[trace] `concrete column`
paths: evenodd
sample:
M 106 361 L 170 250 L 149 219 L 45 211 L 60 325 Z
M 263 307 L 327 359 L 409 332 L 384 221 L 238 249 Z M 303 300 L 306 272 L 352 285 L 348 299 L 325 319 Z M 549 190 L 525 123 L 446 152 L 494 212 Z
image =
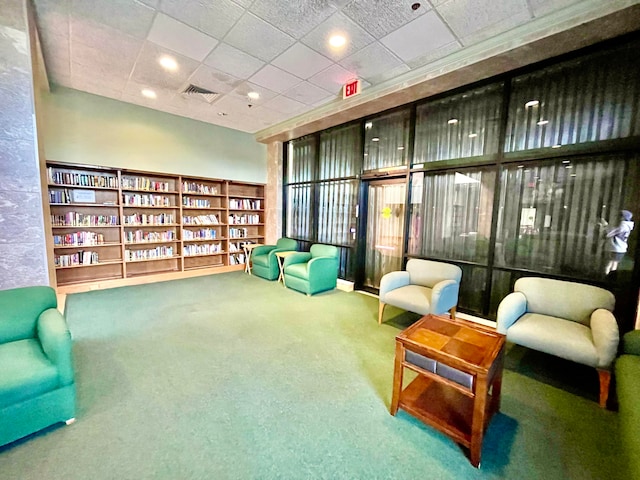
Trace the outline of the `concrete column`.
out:
M 267 176 L 266 199 L 266 234 L 265 243 L 274 245 L 278 238 L 282 237 L 282 220 L 283 198 L 282 192 L 283 162 L 283 143 L 275 141 L 267 144 Z
M 3 0 L 0 12 L 0 195 L 0 289 L 34 285 L 50 285 L 48 268 L 43 215 L 41 181 L 38 158 L 33 93 L 33 77 L 27 16 L 25 0 Z

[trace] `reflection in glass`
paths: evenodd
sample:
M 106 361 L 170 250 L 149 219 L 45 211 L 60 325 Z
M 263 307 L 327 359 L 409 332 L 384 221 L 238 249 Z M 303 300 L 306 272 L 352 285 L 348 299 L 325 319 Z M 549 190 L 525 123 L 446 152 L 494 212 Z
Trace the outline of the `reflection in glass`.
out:
M 407 165 L 407 156 L 409 137 L 410 115 L 409 108 L 401 111 L 374 118 L 365 122 L 364 170 L 368 171 Z
M 365 278 L 364 285 L 373 288 L 379 288 L 380 279 L 386 273 L 402 269 L 402 258 L 406 193 L 406 183 L 372 182 L 368 186 L 367 223 L 365 263 Z
M 286 235 L 291 238 L 311 240 L 312 238 L 311 212 L 313 211 L 312 198 L 312 186 L 309 184 L 301 184 L 299 185 L 291 185 L 287 187 L 287 212 Z
M 318 185 L 319 191 L 318 220 L 318 242 L 336 245 L 351 245 L 355 244 L 356 212 L 358 185 L 358 180 L 348 180 L 342 181 L 324 182 Z
M 640 106 L 640 63 L 637 59 L 640 42 L 635 42 L 613 50 L 566 62 L 515 78 L 512 82 L 505 151 L 510 152 L 541 148 L 559 148 L 563 145 L 582 143 L 640 135 L 640 116 L 636 114 Z
M 316 140 L 314 136 L 306 136 L 289 142 L 287 169 L 287 183 L 310 182 L 313 178 L 313 171 L 315 163 L 316 151 Z
M 583 159 L 561 160 L 536 166 L 515 165 L 504 169 L 501 178 L 501 193 L 496 244 L 496 265 L 521 268 L 546 273 L 562 274 L 579 278 L 602 278 L 605 274 L 605 268 L 607 260 L 605 222 L 616 226 L 622 209 L 631 209 L 638 203 L 633 184 L 638 181 L 637 160 L 617 156 L 604 159 Z M 633 267 L 633 249 L 618 269 L 631 271 Z
M 459 158 L 474 157 L 496 153 L 498 149 L 499 121 L 502 98 L 503 83 L 500 83 L 422 104 L 417 107 L 416 130 L 414 164 Z
M 341 178 L 354 176 L 360 173 L 361 167 L 360 149 L 361 137 L 360 123 L 348 125 L 336 128 L 322 132 L 320 136 L 320 153 L 318 173 L 318 180 L 323 180 Z
M 411 183 L 411 208 L 408 253 L 417 256 L 470 261 L 486 264 L 488 260 L 488 252 L 495 181 L 495 168 L 453 171 L 426 175 L 422 172 L 413 173 Z

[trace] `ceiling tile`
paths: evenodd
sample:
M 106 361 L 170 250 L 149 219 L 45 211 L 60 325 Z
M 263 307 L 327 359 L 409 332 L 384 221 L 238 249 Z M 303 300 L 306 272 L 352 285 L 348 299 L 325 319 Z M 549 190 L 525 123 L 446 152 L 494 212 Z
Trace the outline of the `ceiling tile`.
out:
M 301 81 L 300 79 L 271 65 L 267 65 L 250 78 L 251 82 L 258 84 L 278 93 L 282 93 L 293 86 L 297 84 Z
M 270 25 L 264 21 L 246 12 L 240 19 L 223 40 L 227 43 L 264 61 L 270 61 L 293 44 L 296 41 L 288 35 Z
M 380 42 L 388 48 L 405 62 L 426 54 L 444 45 L 454 42 L 455 38 L 449 29 L 440 19 L 434 11 L 430 11 L 381 39 Z
M 145 4 L 153 8 L 157 9 L 158 6 L 160 2 L 160 0 L 138 0 Z
M 381 71 L 374 75 L 369 76 L 368 80 L 371 84 L 376 85 L 386 81 L 392 79 L 409 71 L 410 67 L 403 63 L 401 63 L 395 67 L 385 70 Z
M 337 64 L 335 64 L 310 78 L 309 82 L 324 89 L 329 92 L 336 94 L 340 93 L 344 84 L 350 80 L 357 78 L 356 74 L 344 68 Z M 366 81 L 361 79 L 361 87 L 364 88 L 371 85 Z
M 292 115 L 302 111 L 309 107 L 305 104 L 292 99 L 285 96 L 280 95 L 266 103 L 265 107 L 278 112 L 290 115 Z
M 41 37 L 41 42 L 45 64 L 48 75 L 52 76 L 55 82 L 58 76 L 70 76 L 70 57 L 69 40 L 68 36 L 61 36 L 50 32 L 48 35 Z
M 531 17 L 525 0 L 451 0 L 437 7 L 438 11 L 443 19 L 458 37 L 464 45 L 475 43 L 529 21 Z
M 371 43 L 376 39 L 341 12 L 337 12 L 319 25 L 301 39 L 303 43 L 335 61 L 339 61 L 343 58 L 352 54 Z M 338 48 L 331 47 L 328 42 L 331 37 L 337 34 L 343 35 L 347 40 L 345 46 Z
M 535 17 L 540 17 L 550 13 L 561 9 L 573 4 L 580 2 L 582 0 L 527 0 L 532 9 Z
M 225 43 L 221 42 L 204 61 L 204 63 L 217 69 L 233 75 L 238 78 L 244 79 L 248 78 L 263 66 L 264 62 Z
M 306 79 L 312 76 L 318 72 L 325 69 L 332 64 L 332 61 L 320 54 L 312 50 L 308 47 L 300 43 L 295 43 L 292 47 L 274 59 L 271 64 L 295 75 L 300 78 Z
M 82 91 L 101 96 L 118 100 L 121 95 L 121 91 L 112 89 L 105 85 L 100 85 L 100 84 L 87 81 L 79 80 L 71 80 L 71 88 Z
M 377 76 L 383 72 L 391 70 L 403 64 L 383 46 L 379 42 L 375 42 L 356 53 L 339 62 L 344 68 L 355 73 L 358 77 L 367 79 L 373 84 L 375 83 L 369 79 Z
M 156 108 L 160 105 L 170 102 L 176 94 L 175 90 L 155 86 L 151 86 L 143 83 L 139 83 L 133 80 L 128 80 L 123 90 L 122 97 L 129 96 L 137 99 L 135 103 L 147 105 L 152 108 Z M 156 99 L 151 99 L 146 97 L 141 94 L 143 89 L 152 89 L 156 94 Z
M 248 103 L 244 100 L 235 97 L 230 95 L 226 95 L 216 102 L 216 111 L 220 112 L 224 112 L 231 116 L 234 114 L 250 115 L 252 108 L 248 108 Z
M 39 32 L 41 36 L 46 36 L 49 34 L 54 34 L 62 36 L 68 36 L 69 26 L 69 0 L 39 0 L 34 4 L 37 18 L 37 23 L 39 27 Z
M 297 85 L 285 93 L 286 96 L 300 102 L 310 105 L 315 103 L 331 95 L 329 92 L 308 82 L 304 82 Z
M 155 10 L 135 0 L 112 0 L 107 2 L 100 0 L 71 0 L 71 13 L 77 18 L 92 20 L 98 23 L 104 24 L 114 28 L 124 33 L 140 38 L 145 38 L 151 26 L 155 14 Z
M 158 13 L 155 19 L 148 35 L 148 39 L 156 44 L 164 47 L 198 61 L 202 61 L 212 50 L 218 44 L 217 40 L 162 13 Z
M 256 15 L 297 39 L 299 39 L 318 24 L 335 12 L 335 7 L 332 6 L 330 0 L 297 1 L 283 0 L 256 0 L 252 5 L 250 10 Z
M 381 38 L 427 12 L 429 8 L 428 3 L 424 1 L 422 7 L 415 11 L 411 9 L 411 2 L 404 0 L 378 0 L 374 1 L 366 0 L 354 0 L 343 8 L 343 12 L 371 34 L 377 39 Z
M 262 106 L 257 108 L 250 112 L 249 116 L 253 118 L 258 119 L 262 124 L 262 128 L 286 120 L 289 116 L 289 115 L 270 109 L 266 107 Z
M 200 87 L 219 93 L 229 93 L 239 85 L 242 83 L 242 80 L 208 66 L 202 64 L 189 79 L 189 82 Z
M 117 92 L 117 94 L 109 95 L 113 98 L 117 98 L 125 87 L 127 79 L 124 77 L 115 77 L 107 75 L 108 68 L 98 65 L 87 65 L 77 64 L 72 62 L 70 67 L 71 71 L 71 80 L 73 88 L 80 89 L 79 85 L 90 85 L 95 88 L 90 92 L 94 93 L 99 88 L 105 91 Z
M 73 43 L 79 43 L 99 49 L 102 49 L 117 52 L 123 51 L 128 52 L 135 50 L 139 50 L 144 42 L 142 39 L 125 34 L 115 28 L 89 20 L 72 17 L 70 24 L 70 38 Z
M 278 95 L 278 94 L 264 87 L 248 82 L 243 82 L 228 95 L 230 95 L 243 100 L 247 104 L 252 103 L 250 104 L 258 105 L 263 104 Z M 256 92 L 260 95 L 259 99 L 248 99 L 248 92 Z
M 134 68 L 131 77 L 135 81 L 153 86 L 158 86 L 178 90 L 186 84 L 188 79 L 193 73 L 199 65 L 196 61 L 176 54 L 149 41 L 145 42 Z M 164 70 L 158 63 L 158 59 L 164 55 L 169 55 L 175 58 L 179 66 L 177 70 L 173 72 Z
M 109 50 L 103 50 L 72 41 L 71 44 L 71 62 L 91 67 L 100 67 L 108 77 L 122 77 L 126 80 L 130 75 L 136 60 L 138 52 L 137 49 L 132 51 L 127 52 L 123 51 L 121 55 Z
M 233 2 L 229 0 L 217 0 L 214 2 L 208 2 L 198 1 L 186 2 L 183 0 L 163 0 L 161 3 L 161 10 L 167 14 L 197 29 L 218 39 L 222 39 L 244 12 L 244 9 Z

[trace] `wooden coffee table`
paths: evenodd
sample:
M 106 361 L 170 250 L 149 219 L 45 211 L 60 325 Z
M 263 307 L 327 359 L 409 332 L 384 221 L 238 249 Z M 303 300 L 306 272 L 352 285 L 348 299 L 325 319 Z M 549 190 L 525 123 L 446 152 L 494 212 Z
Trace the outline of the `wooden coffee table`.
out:
M 468 321 L 441 316 L 427 315 L 396 336 L 395 362 L 393 392 L 390 413 L 394 416 L 400 408 L 429 425 L 442 432 L 468 449 L 471 463 L 477 468 L 480 464 L 481 450 L 484 434 L 492 417 L 499 409 L 504 354 L 505 336 L 490 328 Z M 405 367 L 419 374 L 406 388 L 402 389 L 403 375 Z

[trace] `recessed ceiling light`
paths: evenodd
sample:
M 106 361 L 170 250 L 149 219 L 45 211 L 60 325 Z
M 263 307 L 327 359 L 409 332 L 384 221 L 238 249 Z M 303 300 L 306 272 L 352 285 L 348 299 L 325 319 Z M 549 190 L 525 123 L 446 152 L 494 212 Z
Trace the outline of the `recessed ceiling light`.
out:
M 160 65 L 167 70 L 175 70 L 179 67 L 175 59 L 169 56 L 162 56 L 159 60 Z
M 476 133 L 471 133 L 467 136 L 470 138 L 474 138 L 478 136 L 478 134 Z
M 373 142 L 379 142 L 380 139 L 378 137 L 374 137 L 370 140 Z
M 451 119 L 447 121 L 449 122 L 446 122 L 450 125 L 453 125 L 458 123 L 459 121 L 458 119 L 454 118 Z
M 541 120 L 537 122 L 537 125 L 542 126 L 547 124 L 550 122 L 547 120 Z
M 533 101 L 528 101 L 525 105 L 526 108 L 534 107 L 539 105 L 540 102 L 537 100 L 531 100 Z
M 258 92 L 252 91 L 247 94 L 247 95 L 249 99 L 256 100 L 260 98 L 260 94 Z
M 332 36 L 331 36 L 329 40 L 329 43 L 331 46 L 336 48 L 344 46 L 346 42 L 346 38 L 342 35 L 337 34 Z
M 157 96 L 156 92 L 150 89 L 142 89 L 141 92 L 142 95 L 148 98 L 153 99 L 157 98 Z

